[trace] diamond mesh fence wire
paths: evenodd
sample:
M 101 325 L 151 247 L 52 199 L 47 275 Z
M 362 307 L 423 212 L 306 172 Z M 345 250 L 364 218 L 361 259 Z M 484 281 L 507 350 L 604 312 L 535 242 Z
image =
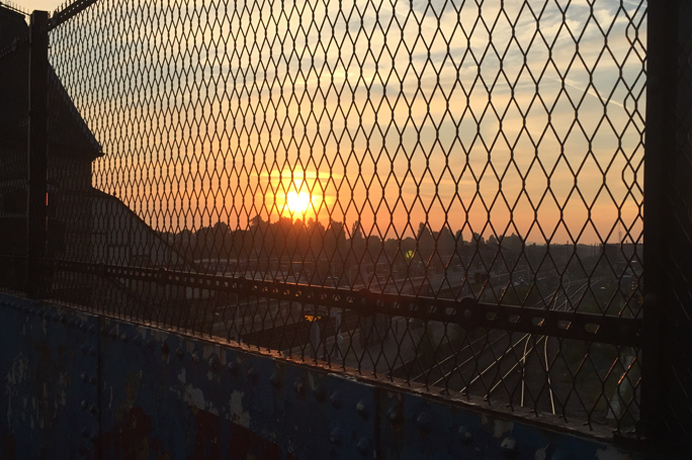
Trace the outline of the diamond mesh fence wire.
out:
M 604 425 L 626 432 L 639 420 L 640 348 L 637 332 L 642 315 L 643 148 L 646 77 L 646 1 L 559 2 L 371 1 L 226 2 L 222 1 L 119 2 L 102 0 L 69 4 L 49 33 L 52 83 L 62 105 L 51 105 L 61 123 L 62 155 L 51 152 L 48 207 L 56 223 L 45 282 L 49 295 L 93 310 L 280 353 L 284 355 L 514 411 L 557 417 L 596 429 Z

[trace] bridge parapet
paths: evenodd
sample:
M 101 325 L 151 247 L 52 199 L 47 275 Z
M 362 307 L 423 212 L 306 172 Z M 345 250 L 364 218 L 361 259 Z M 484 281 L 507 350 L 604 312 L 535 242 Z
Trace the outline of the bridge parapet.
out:
M 260 353 L 236 344 L 224 344 L 112 318 L 84 313 L 64 307 L 4 294 L 0 296 L 0 322 L 3 326 L 0 371 L 8 391 L 2 401 L 2 458 L 137 458 L 141 455 L 158 458 L 283 458 L 306 459 L 343 458 L 445 458 L 492 459 L 519 458 L 641 458 L 612 445 L 608 437 L 588 436 L 561 424 L 555 417 L 533 418 L 488 411 L 469 403 L 424 393 L 411 388 L 292 361 L 270 353 Z

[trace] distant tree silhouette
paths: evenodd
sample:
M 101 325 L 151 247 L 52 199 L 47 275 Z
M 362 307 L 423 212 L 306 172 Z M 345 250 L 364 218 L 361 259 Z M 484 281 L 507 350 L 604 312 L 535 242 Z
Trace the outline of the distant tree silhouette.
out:
M 435 240 L 431 231 L 427 223 L 421 222 L 418 227 L 416 235 L 417 245 L 417 256 L 424 265 L 427 265 L 431 258 L 435 249 Z
M 619 245 L 604 245 L 600 248 L 586 245 L 527 245 L 522 236 L 515 233 L 508 235 L 490 234 L 486 240 L 482 234 L 473 232 L 470 242 L 465 241 L 462 229 L 454 231 L 446 224 L 434 232 L 429 222 L 419 222 L 415 235 L 384 240 L 378 235 L 366 232 L 360 221 L 353 222 L 349 229 L 344 222 L 330 221 L 326 227 L 318 220 L 310 219 L 306 221 L 281 217 L 273 222 L 265 221 L 259 214 L 251 218 L 246 228 L 231 229 L 228 223 L 219 221 L 213 225 L 192 231 L 184 229 L 176 233 L 160 232 L 162 236 L 188 258 L 199 262 L 200 269 L 225 272 L 234 267 L 241 272 L 249 267 L 260 270 L 275 269 L 289 272 L 299 270 L 303 281 L 344 283 L 347 279 L 354 285 L 367 285 L 375 277 L 419 277 L 451 269 L 465 270 L 468 276 L 486 276 L 492 272 L 517 272 L 521 278 L 554 277 L 556 273 L 568 273 L 577 276 L 606 276 L 623 270 L 624 260 L 634 255 L 633 249 L 626 254 Z M 578 251 L 579 263 L 574 262 L 574 252 Z

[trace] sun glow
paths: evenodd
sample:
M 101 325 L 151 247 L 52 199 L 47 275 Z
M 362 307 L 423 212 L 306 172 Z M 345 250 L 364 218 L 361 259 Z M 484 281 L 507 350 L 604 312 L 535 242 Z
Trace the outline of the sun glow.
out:
M 333 182 L 338 175 L 322 173 L 312 170 L 303 170 L 296 167 L 292 169 L 277 170 L 266 173 L 267 182 L 269 187 L 265 194 L 265 204 L 270 211 L 268 217 L 270 221 L 285 218 L 307 222 L 312 221 L 318 221 L 327 226 L 332 216 L 329 207 L 334 204 L 336 193 L 333 189 Z
M 286 194 L 286 207 L 291 214 L 305 214 L 309 209 L 312 204 L 312 201 L 309 193 L 305 191 L 298 192 L 294 191 L 291 191 Z

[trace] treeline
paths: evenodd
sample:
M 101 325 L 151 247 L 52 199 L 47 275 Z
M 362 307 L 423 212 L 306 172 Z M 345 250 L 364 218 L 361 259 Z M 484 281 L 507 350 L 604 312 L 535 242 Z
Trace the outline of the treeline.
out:
M 348 230 L 342 222 L 332 221 L 325 227 L 321 222 L 310 219 L 306 222 L 284 218 L 271 223 L 255 216 L 247 229 L 232 229 L 225 223 L 219 222 L 213 226 L 201 228 L 195 232 L 187 230 L 174 234 L 168 233 L 163 235 L 176 249 L 190 260 L 200 261 L 223 260 L 237 260 L 254 261 L 260 268 L 296 262 L 314 264 L 323 275 L 341 276 L 356 267 L 362 272 L 395 271 L 403 270 L 410 274 L 453 268 L 476 266 L 478 271 L 489 271 L 492 265 L 500 261 L 510 269 L 525 252 L 523 239 L 515 234 L 504 237 L 491 236 L 487 240 L 480 235 L 474 233 L 470 241 L 465 241 L 461 230 L 453 232 L 448 226 L 434 232 L 427 223 L 420 223 L 414 237 L 382 239 L 379 235 L 365 233 L 359 222 L 354 222 Z

